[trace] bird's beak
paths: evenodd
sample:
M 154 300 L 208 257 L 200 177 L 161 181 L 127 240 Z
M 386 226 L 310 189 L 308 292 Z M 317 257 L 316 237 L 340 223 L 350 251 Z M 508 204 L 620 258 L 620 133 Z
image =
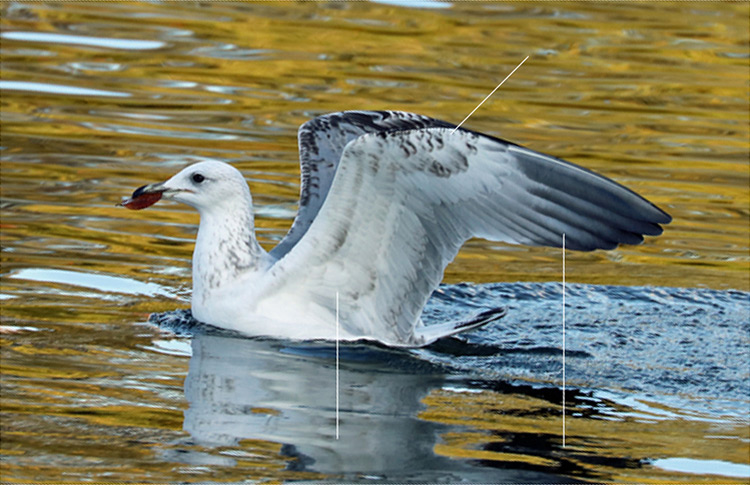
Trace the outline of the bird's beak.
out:
M 160 183 L 155 183 L 142 186 L 135 190 L 132 196 L 134 198 L 136 198 L 146 194 L 162 193 L 166 191 L 165 182 L 158 182 Z
M 138 210 L 146 208 L 152 205 L 162 198 L 162 195 L 168 190 L 165 186 L 165 182 L 161 182 L 142 186 L 135 190 L 130 198 L 124 200 L 117 204 L 117 206 L 122 206 L 134 210 Z

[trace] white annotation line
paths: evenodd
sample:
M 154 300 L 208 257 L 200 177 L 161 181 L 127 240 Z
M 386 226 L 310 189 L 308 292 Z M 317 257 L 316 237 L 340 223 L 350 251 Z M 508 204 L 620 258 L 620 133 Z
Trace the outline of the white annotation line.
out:
M 335 377 L 336 384 L 335 403 L 335 437 L 337 441 L 339 438 L 339 403 L 340 405 L 339 396 L 340 396 L 339 391 L 340 386 L 339 375 L 339 292 L 336 292 L 336 299 L 335 303 L 336 309 L 336 318 L 335 316 L 336 324 L 336 354 Z
M 565 232 L 562 235 L 562 444 L 563 448 L 566 447 L 566 313 L 565 306 L 566 293 L 565 258 L 565 246 L 566 248 Z
M 530 56 L 526 56 L 526 58 L 519 63 L 490 93 L 473 109 L 465 119 L 455 127 L 451 133 L 453 133 L 459 128 L 473 115 L 476 110 L 494 94 L 503 83 L 513 75 Z

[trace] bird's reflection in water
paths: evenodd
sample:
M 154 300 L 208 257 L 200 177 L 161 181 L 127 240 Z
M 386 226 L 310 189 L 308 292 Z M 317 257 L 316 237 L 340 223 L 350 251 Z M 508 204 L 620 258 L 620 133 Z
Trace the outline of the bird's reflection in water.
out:
M 295 343 L 204 335 L 194 335 L 192 342 L 193 351 L 185 386 L 189 409 L 185 411 L 184 427 L 198 444 L 206 446 L 232 446 L 244 439 L 266 440 L 282 445 L 282 451 L 289 455 L 291 466 L 327 474 L 365 474 L 399 476 L 443 468 L 447 459 L 433 453 L 440 425 L 419 419 L 422 398 L 433 388 L 441 386 L 445 379 L 440 369 L 417 359 L 405 351 L 396 351 L 369 345 L 344 345 L 340 346 L 338 436 L 337 440 L 336 400 L 337 386 L 335 345 L 328 343 Z M 446 467 L 455 469 L 455 463 Z
M 479 482 L 570 483 L 569 478 L 549 470 L 463 459 L 435 454 L 435 447 L 448 432 L 465 430 L 465 426 L 449 425 L 421 418 L 425 410 L 424 397 L 447 387 L 463 386 L 477 377 L 473 373 L 465 374 L 450 363 L 459 355 L 466 357 L 477 351 L 499 352 L 498 348 L 489 348 L 450 339 L 425 351 L 437 359 L 426 357 L 421 351 L 397 349 L 362 343 L 341 343 L 339 350 L 338 381 L 338 438 L 337 433 L 337 356 L 335 344 L 330 342 L 297 342 L 241 337 L 197 323 L 186 310 L 151 315 L 151 321 L 166 329 L 192 337 L 192 354 L 185 384 L 185 395 L 188 403 L 183 426 L 197 448 L 181 446 L 178 454 L 171 454 L 167 459 L 203 469 L 207 466 L 237 466 L 233 457 L 248 456 L 244 445 L 247 440 L 273 446 L 271 469 L 278 467 L 280 458 L 290 472 L 308 472 L 351 481 L 379 478 L 395 481 L 448 482 Z M 269 447 L 253 448 L 254 459 L 266 460 L 255 452 Z

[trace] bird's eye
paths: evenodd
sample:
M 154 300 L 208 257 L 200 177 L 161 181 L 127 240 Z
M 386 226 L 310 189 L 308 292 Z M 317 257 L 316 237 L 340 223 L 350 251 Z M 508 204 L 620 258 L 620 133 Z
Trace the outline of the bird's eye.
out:
M 205 178 L 202 174 L 198 173 L 194 173 L 191 178 L 194 183 L 198 184 L 202 183 L 205 179 Z

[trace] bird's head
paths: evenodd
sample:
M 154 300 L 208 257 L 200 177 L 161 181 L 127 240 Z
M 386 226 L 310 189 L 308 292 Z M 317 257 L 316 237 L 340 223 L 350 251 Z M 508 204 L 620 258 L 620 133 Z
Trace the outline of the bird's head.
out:
M 202 213 L 218 209 L 226 208 L 227 205 L 239 202 L 246 206 L 250 201 L 250 193 L 245 179 L 237 169 L 227 163 L 216 161 L 204 161 L 189 166 L 164 182 L 145 185 L 135 190 L 130 198 L 122 201 L 119 205 L 135 210 L 143 209 L 152 205 L 162 198 L 183 203 L 193 207 Z

